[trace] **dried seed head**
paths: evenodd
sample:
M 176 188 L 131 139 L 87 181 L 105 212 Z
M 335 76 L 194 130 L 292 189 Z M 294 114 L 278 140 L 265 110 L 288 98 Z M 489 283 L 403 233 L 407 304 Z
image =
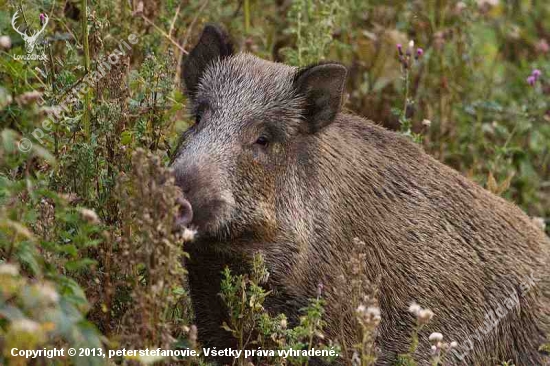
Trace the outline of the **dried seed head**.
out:
M 442 341 L 443 337 L 443 335 L 442 334 L 438 332 L 434 332 L 429 336 L 429 340 L 432 344 L 436 344 L 441 341 Z
M 418 314 L 417 317 L 419 324 L 425 324 L 427 323 L 433 318 L 434 314 L 430 309 L 421 309 Z
M 423 309 L 415 302 L 413 302 L 409 307 L 408 311 L 413 314 L 413 315 L 418 316 L 419 312 Z

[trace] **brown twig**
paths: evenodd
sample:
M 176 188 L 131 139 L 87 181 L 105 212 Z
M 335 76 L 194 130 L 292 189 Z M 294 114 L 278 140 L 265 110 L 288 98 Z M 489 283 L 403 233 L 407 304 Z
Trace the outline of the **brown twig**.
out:
M 171 37 L 174 27 L 176 21 L 180 11 L 181 3 L 178 6 L 178 7 L 171 23 L 170 28 L 168 34 Z
M 150 25 L 151 25 L 158 31 L 173 44 L 184 54 L 188 54 L 188 52 L 174 40 L 173 40 L 171 36 L 165 32 L 153 22 L 147 18 L 144 14 L 141 14 L 141 17 Z

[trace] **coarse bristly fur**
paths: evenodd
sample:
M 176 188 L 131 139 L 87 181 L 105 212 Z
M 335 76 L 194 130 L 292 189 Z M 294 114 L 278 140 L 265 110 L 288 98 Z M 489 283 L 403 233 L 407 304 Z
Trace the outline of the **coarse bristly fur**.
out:
M 233 54 L 224 31 L 209 25 L 184 64 L 184 79 L 197 121 L 185 134 L 173 163 L 178 182 L 192 205 L 199 239 L 187 248 L 190 254 L 187 266 L 199 337 L 204 346 L 236 347 L 234 338 L 220 327 L 227 315 L 219 296 L 221 272 L 226 265 L 243 271 L 252 253 L 260 251 L 271 274 L 268 285 L 273 292 L 265 306 L 270 313 L 284 313 L 295 322 L 301 309 L 314 296 L 319 282 L 325 285 L 327 338 L 340 334 L 340 309 L 354 310 L 337 293 L 338 280 L 354 252 L 353 238 L 364 240 L 367 248 L 367 275 L 377 286 L 382 318 L 376 340 L 380 353 L 376 365 L 392 365 L 398 354 L 407 352 L 415 319 L 407 310 L 412 301 L 433 310 L 435 317 L 419 334 L 420 345 L 414 356 L 420 365 L 428 365 L 430 354 L 429 333 L 437 331 L 469 352 L 447 359 L 446 365 L 488 365 L 511 359 L 517 366 L 545 365 L 548 361 L 538 350 L 549 329 L 549 273 L 550 241 L 518 207 L 493 194 L 428 155 L 408 139 L 361 118 L 340 111 L 345 74 L 343 66 L 331 62 L 300 69 L 266 61 L 249 54 Z M 503 310 L 511 298 L 519 303 L 490 329 L 491 314 Z M 356 343 L 354 325 L 350 320 L 345 325 L 348 344 Z

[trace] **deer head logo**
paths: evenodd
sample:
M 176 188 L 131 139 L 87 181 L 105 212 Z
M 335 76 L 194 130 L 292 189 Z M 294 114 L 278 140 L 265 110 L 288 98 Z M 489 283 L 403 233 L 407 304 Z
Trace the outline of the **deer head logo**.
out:
M 43 16 L 41 15 L 42 28 L 37 32 L 35 31 L 32 35 L 28 35 L 24 32 L 19 31 L 16 25 L 16 19 L 17 21 L 19 11 L 16 11 L 13 16 L 11 24 L 13 28 L 17 33 L 21 35 L 25 43 L 25 49 L 28 54 L 32 53 L 36 44 L 36 42 L 39 36 L 44 30 L 50 18 L 45 14 Z

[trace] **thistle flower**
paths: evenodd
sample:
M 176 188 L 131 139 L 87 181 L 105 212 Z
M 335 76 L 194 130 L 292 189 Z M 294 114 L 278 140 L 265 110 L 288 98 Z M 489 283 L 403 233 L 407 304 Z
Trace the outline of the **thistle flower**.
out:
M 542 74 L 541 70 L 537 69 L 534 69 L 531 74 L 532 75 L 528 76 L 526 80 L 527 82 L 530 86 L 534 86 L 539 78 L 540 78 Z
M 401 64 L 404 69 L 408 69 L 411 65 L 411 59 L 414 54 L 414 59 L 417 60 L 424 54 L 424 50 L 421 48 L 417 48 L 415 52 L 415 44 L 414 40 L 410 40 L 407 47 L 405 52 L 403 52 L 403 47 L 400 43 L 396 45 L 398 52 L 399 60 Z
M 376 306 L 370 306 L 366 307 L 366 306 L 362 304 L 357 307 L 356 311 L 359 316 L 360 316 L 363 323 L 368 324 L 372 323 L 377 324 L 379 323 L 381 319 L 381 315 L 380 308 Z
M 435 345 L 443 339 L 443 335 L 441 333 L 437 332 L 433 332 L 429 337 L 429 341 L 433 344 Z
M 418 316 L 419 313 L 422 309 L 417 303 L 413 302 L 409 307 L 408 311 L 413 314 L 413 315 Z
M 370 317 L 372 317 L 375 321 L 379 321 L 381 319 L 381 315 L 380 308 L 373 306 L 369 306 L 366 311 L 366 314 Z
M 427 323 L 433 318 L 434 314 L 430 309 L 421 309 L 418 314 L 417 317 L 419 324 L 425 324 Z
M 404 54 L 402 52 L 402 44 L 398 43 L 400 44 L 395 45 L 397 46 L 397 48 L 399 55 L 400 55 Z
M 40 21 L 40 24 L 43 25 L 45 20 L 45 15 L 44 13 L 40 13 L 39 17 Z

